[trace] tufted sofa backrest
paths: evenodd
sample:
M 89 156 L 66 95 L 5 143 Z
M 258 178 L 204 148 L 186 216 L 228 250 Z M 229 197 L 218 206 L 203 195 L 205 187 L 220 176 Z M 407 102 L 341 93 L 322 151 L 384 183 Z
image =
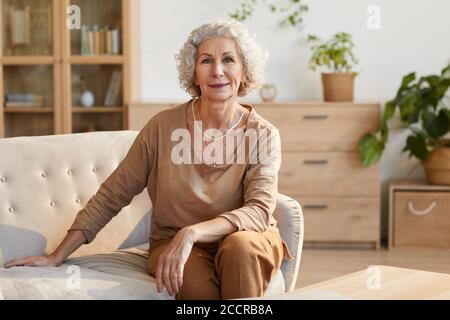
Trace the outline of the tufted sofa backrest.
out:
M 76 215 L 96 192 L 102 183 L 114 170 L 127 153 L 138 132 L 134 131 L 115 131 L 113 132 L 94 132 L 75 134 L 33 137 L 24 137 L 0 139 L 0 260 L 8 260 L 30 255 L 38 255 L 52 252 L 64 237 Z M 125 207 L 97 236 L 91 244 L 80 247 L 72 256 L 106 252 L 120 248 L 147 242 L 149 235 L 149 216 L 152 207 L 146 188 L 142 193 L 135 197 L 129 206 Z

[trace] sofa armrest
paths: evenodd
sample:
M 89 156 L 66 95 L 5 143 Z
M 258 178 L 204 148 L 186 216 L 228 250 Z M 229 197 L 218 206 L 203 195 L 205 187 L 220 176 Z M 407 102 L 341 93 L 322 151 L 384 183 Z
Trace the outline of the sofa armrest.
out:
M 286 292 L 294 290 L 299 271 L 302 251 L 304 231 L 304 224 L 302 210 L 300 204 L 295 200 L 285 195 L 279 193 L 277 197 L 277 203 L 274 215 L 278 223 L 278 227 L 282 238 L 286 243 L 293 258 L 293 260 L 284 259 L 281 268 L 285 283 Z

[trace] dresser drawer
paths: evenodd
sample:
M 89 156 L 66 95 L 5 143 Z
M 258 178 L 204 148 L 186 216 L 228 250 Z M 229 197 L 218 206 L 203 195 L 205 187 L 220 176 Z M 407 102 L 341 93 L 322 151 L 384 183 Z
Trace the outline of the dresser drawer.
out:
M 361 165 L 358 152 L 284 152 L 282 155 L 282 163 L 279 174 L 279 188 L 280 192 L 290 195 L 317 196 L 379 196 L 380 188 L 378 175 L 378 165 L 371 166 L 366 168 Z
M 437 247 L 450 248 L 450 192 L 404 191 L 398 191 L 394 193 L 393 212 L 391 224 L 393 222 L 393 247 Z
M 358 150 L 358 142 L 365 133 L 370 131 L 374 131 L 379 128 L 380 114 L 378 104 L 371 107 L 365 106 L 332 106 L 328 107 L 319 105 L 313 106 L 264 105 L 262 106 L 256 106 L 256 111 L 263 117 L 279 128 L 282 141 L 282 149 L 286 151 L 341 151 Z
M 340 197 L 313 197 L 295 196 L 302 207 L 304 218 L 304 240 L 318 242 L 332 242 L 336 241 L 347 242 L 379 242 L 380 233 L 380 202 L 378 198 Z

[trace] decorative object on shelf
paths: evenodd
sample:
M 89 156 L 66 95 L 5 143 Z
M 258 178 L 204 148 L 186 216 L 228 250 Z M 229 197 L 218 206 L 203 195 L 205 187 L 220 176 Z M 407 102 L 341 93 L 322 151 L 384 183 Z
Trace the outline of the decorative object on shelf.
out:
M 81 103 L 83 106 L 88 108 L 93 106 L 95 102 L 95 97 L 93 93 L 91 91 L 87 90 L 84 77 L 82 75 L 80 78 L 80 82 L 83 88 L 83 92 L 81 96 Z
M 81 97 L 81 102 L 84 107 L 91 107 L 93 106 L 95 102 L 95 98 L 93 93 L 90 91 L 84 91 Z
M 11 29 L 11 45 L 13 46 L 26 45 L 30 45 L 30 6 L 24 6 L 23 8 L 19 8 L 12 5 L 10 9 Z
M 303 14 L 308 11 L 308 6 L 301 0 L 288 0 L 281 4 L 276 4 L 273 2 L 269 3 L 265 0 L 262 0 L 264 4 L 271 12 L 276 13 L 280 13 L 282 16 L 280 23 L 281 26 L 285 26 L 289 25 L 295 27 L 301 26 L 303 19 Z M 257 2 L 261 0 L 247 0 L 242 2 L 240 8 L 231 13 L 228 13 L 228 16 L 233 19 L 239 21 L 244 21 L 250 17 L 253 13 L 255 4 L 257 6 Z
M 388 120 L 392 118 L 398 108 L 402 126 L 390 130 L 406 129 L 412 132 L 407 138 L 406 145 L 401 152 L 409 151 L 409 157 L 415 156 L 424 166 L 427 179 L 430 184 L 437 184 L 450 185 L 450 139 L 448 135 L 450 128 L 450 97 L 446 94 L 450 86 L 450 64 L 437 75 L 428 75 L 416 80 L 415 71 L 403 77 L 402 82 L 395 98 L 385 104 L 382 118 L 381 129 L 377 132 L 364 134 L 359 143 L 359 149 L 362 162 L 366 166 L 372 165 L 380 159 L 388 139 L 389 131 Z
M 29 5 L 9 5 L 4 6 L 5 12 L 9 12 L 9 16 L 6 16 L 7 30 L 9 31 L 5 36 L 6 40 L 5 55 L 30 55 L 39 54 L 44 55 L 51 54 L 52 46 L 52 9 L 50 4 L 37 3 L 33 3 Z
M 271 102 L 275 100 L 277 93 L 276 85 L 269 83 L 262 85 L 259 91 L 259 94 L 261 98 L 264 102 Z
M 309 64 L 310 69 L 314 71 L 320 66 L 329 72 L 322 72 L 322 79 L 324 98 L 325 101 L 341 102 L 346 101 L 350 102 L 353 101 L 354 83 L 354 79 L 357 73 L 352 71 L 354 67 L 358 62 L 352 51 L 354 46 L 351 35 L 347 33 L 342 32 L 334 34 L 330 40 L 324 42 L 318 37 L 314 35 L 308 35 L 308 41 L 311 45 L 313 53 L 310 59 Z

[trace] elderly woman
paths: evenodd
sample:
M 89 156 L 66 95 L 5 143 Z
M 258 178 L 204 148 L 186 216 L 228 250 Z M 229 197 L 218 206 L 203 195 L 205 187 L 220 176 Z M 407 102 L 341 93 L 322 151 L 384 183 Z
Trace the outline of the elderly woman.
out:
M 285 243 L 280 237 L 273 214 L 276 204 L 278 173 L 281 158 L 279 133 L 274 126 L 260 116 L 251 105 L 237 103 L 237 97 L 246 95 L 262 83 L 265 54 L 256 44 L 242 23 L 222 21 L 203 25 L 193 31 L 177 56 L 180 84 L 193 97 L 190 101 L 159 113 L 151 119 L 139 133 L 126 156 L 117 168 L 78 214 L 66 237 L 54 252 L 48 256 L 27 258 L 9 262 L 6 267 L 21 265 L 58 265 L 81 245 L 93 241 L 97 233 L 125 206 L 146 187 L 153 205 L 148 271 L 156 280 L 158 292 L 165 289 L 178 299 L 225 299 L 263 296 L 272 276 L 280 267 L 284 257 L 291 258 Z M 189 138 L 182 141 L 188 148 L 179 148 L 181 136 Z

